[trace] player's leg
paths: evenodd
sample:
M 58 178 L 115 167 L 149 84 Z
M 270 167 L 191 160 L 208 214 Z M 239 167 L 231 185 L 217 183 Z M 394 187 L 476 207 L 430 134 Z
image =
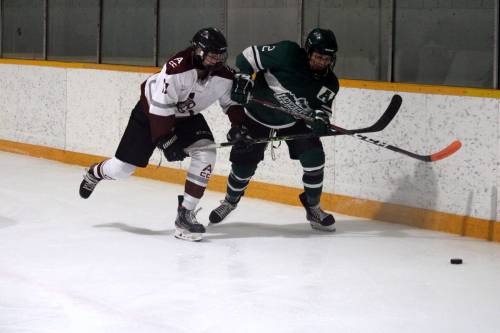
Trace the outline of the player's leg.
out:
M 230 156 L 230 160 L 232 164 L 227 184 L 226 195 L 219 206 L 212 211 L 209 217 L 210 223 L 218 223 L 225 219 L 237 206 L 258 166 L 258 163 L 264 159 L 264 153 L 267 143 L 256 144 L 244 147 L 233 146 Z M 270 129 L 259 124 L 245 116 L 244 123 L 248 130 L 248 133 L 251 137 L 256 138 L 266 137 L 270 134 Z
M 179 204 L 178 209 L 178 214 L 175 221 L 176 229 L 175 236 L 178 238 L 193 241 L 198 241 L 202 239 L 202 235 L 205 231 L 205 227 L 196 220 L 196 207 L 202 197 L 207 186 L 216 161 L 216 149 L 194 151 L 189 154 L 191 158 L 185 182 L 184 194 L 178 197 Z M 177 120 L 175 132 L 179 139 L 179 144 L 184 148 L 208 145 L 214 142 L 212 133 L 202 114 L 191 117 Z
M 299 157 L 303 170 L 303 181 L 304 191 L 299 197 L 302 204 L 306 210 L 306 217 L 313 228 L 326 231 L 335 231 L 335 220 L 332 214 L 327 213 L 320 208 L 320 199 L 322 192 L 322 187 L 324 175 L 324 153 L 322 148 L 313 148 L 302 153 Z
M 84 178 L 80 185 L 79 193 L 82 198 L 87 199 L 92 193 L 99 182 L 104 179 L 111 180 L 118 180 L 127 178 L 136 170 L 136 166 L 122 161 L 115 157 L 105 160 L 99 163 L 91 165 L 84 176 Z
M 322 192 L 324 173 L 325 156 L 322 144 L 318 137 L 308 139 L 287 141 L 291 158 L 300 161 L 303 169 L 302 179 L 304 188 L 304 192 L 300 194 L 299 198 L 306 211 L 306 218 L 310 223 L 312 228 L 327 231 L 335 231 L 335 220 L 332 214 L 327 213 L 320 208 L 320 200 Z M 293 130 L 298 130 L 302 132 L 306 130 L 305 125 L 298 123 Z
M 249 183 L 257 168 L 258 162 L 250 164 L 241 164 L 233 161 L 231 171 L 228 178 L 226 194 L 225 199 L 221 201 L 219 206 L 214 209 L 210 214 L 209 219 L 211 223 L 218 223 L 225 219 L 237 206 L 237 205 L 244 193 Z
M 100 162 L 89 167 L 80 186 L 79 193 L 82 198 L 87 199 L 92 193 L 99 182 L 104 179 L 113 180 L 125 179 L 133 173 L 137 167 L 146 167 L 155 147 L 151 141 L 151 137 L 149 121 L 142 108 L 144 103 L 140 100 L 132 111 L 129 121 L 116 152 L 115 157 Z

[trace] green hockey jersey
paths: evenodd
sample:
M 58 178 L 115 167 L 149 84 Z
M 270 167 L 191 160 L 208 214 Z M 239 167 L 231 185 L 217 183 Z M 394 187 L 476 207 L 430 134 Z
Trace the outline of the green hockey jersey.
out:
M 256 74 L 255 81 L 255 86 L 252 94 L 254 98 L 270 102 L 296 114 L 311 115 L 313 110 L 321 109 L 331 113 L 332 103 L 339 89 L 338 80 L 334 73 L 329 70 L 325 76 L 315 77 L 309 68 L 307 54 L 297 43 L 290 41 L 282 41 L 274 44 L 258 46 L 250 46 L 237 56 L 236 65 L 241 73 Z M 286 113 L 266 107 L 254 101 L 250 101 L 245 107 L 248 116 L 254 120 L 268 127 L 275 128 L 286 128 L 294 125 L 297 119 Z

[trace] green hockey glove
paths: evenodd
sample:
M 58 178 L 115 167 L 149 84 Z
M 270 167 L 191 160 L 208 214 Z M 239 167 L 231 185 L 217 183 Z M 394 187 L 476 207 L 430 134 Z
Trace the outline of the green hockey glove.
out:
M 232 88 L 231 93 L 231 99 L 236 102 L 243 105 L 247 104 L 254 86 L 254 83 L 250 75 L 238 73 L 234 75 Z
M 328 133 L 330 128 L 330 124 L 329 119 L 330 115 L 328 112 L 321 110 L 314 110 L 312 117 L 313 117 L 313 121 L 309 124 L 309 126 L 314 134 L 318 136 L 320 136 L 324 135 Z
M 243 125 L 239 126 L 235 126 L 230 129 L 227 134 L 227 140 L 233 144 L 234 149 L 238 150 L 243 151 L 247 150 L 251 146 L 253 139 L 248 133 L 248 129 Z

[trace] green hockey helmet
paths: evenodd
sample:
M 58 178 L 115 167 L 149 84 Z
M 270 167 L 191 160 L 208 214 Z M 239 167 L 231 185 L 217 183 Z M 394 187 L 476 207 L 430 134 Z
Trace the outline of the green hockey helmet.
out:
M 304 47 L 306 51 L 309 55 L 313 52 L 329 55 L 335 57 L 336 53 L 338 49 L 336 38 L 332 30 L 327 29 L 315 28 L 308 35 Z
M 333 72 L 333 69 L 336 63 L 336 53 L 338 48 L 335 36 L 332 31 L 327 29 L 315 28 L 309 33 L 305 42 L 304 48 L 307 53 L 309 60 L 309 65 L 315 78 L 319 78 L 327 74 L 329 70 Z M 325 63 L 326 60 L 320 57 L 330 56 L 330 61 Z

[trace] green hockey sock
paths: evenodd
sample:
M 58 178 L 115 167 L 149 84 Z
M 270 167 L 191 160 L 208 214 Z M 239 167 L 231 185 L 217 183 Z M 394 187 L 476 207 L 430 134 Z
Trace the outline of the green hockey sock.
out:
M 324 171 L 325 157 L 322 149 L 312 149 L 300 155 L 300 161 L 304 171 L 302 179 L 305 193 L 310 206 L 315 206 L 319 204 L 321 195 L 324 176 Z
M 248 185 L 257 168 L 257 164 L 253 165 L 254 164 L 234 164 L 233 162 L 231 172 L 228 178 L 226 197 L 226 200 L 233 204 L 238 203 L 240 199 Z

